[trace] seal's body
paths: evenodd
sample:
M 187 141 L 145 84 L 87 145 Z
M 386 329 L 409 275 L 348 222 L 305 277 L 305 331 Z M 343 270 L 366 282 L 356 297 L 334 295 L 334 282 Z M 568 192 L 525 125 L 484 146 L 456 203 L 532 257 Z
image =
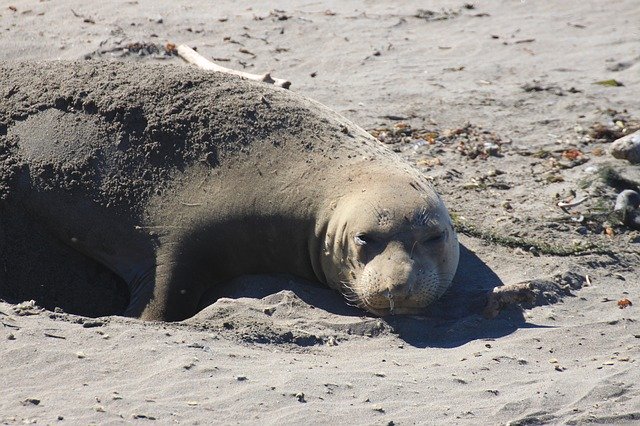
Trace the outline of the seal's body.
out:
M 128 284 L 132 296 L 126 315 L 159 320 L 180 320 L 194 314 L 203 294 L 222 282 L 244 274 L 289 273 L 326 284 L 342 292 L 349 301 L 375 314 L 418 313 L 450 286 L 458 261 L 458 243 L 445 207 L 424 177 L 360 128 L 324 106 L 290 92 L 233 77 L 179 67 L 108 63 L 61 63 L 48 62 L 0 65 L 0 112 L 0 195 L 6 203 L 22 206 L 59 239 L 110 268 Z

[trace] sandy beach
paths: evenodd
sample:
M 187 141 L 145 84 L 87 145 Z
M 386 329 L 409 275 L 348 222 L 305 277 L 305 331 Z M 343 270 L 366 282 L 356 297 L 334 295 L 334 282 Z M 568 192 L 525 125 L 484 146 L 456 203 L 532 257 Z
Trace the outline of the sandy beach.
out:
M 640 271 L 640 231 L 622 223 L 612 208 L 621 190 L 640 188 L 640 167 L 609 154 L 611 142 L 640 128 L 640 8 L 635 0 L 539 2 L 529 1 L 374 1 L 278 2 L 216 1 L 159 2 L 148 0 L 106 2 L 19 0 L 0 3 L 0 61 L 31 60 L 133 61 L 176 67 L 191 66 L 167 50 L 167 44 L 185 44 L 224 67 L 291 80 L 291 90 L 320 102 L 366 129 L 429 177 L 452 214 L 461 242 L 461 264 L 451 290 L 422 317 L 374 317 L 347 305 L 337 292 L 290 276 L 242 277 L 231 283 L 226 294 L 189 319 L 177 323 L 147 322 L 119 316 L 127 302 L 126 290 L 113 283 L 109 272 L 70 250 L 52 253 L 42 229 L 34 228 L 22 251 L 22 268 L 35 268 L 45 255 L 59 260 L 70 281 L 55 289 L 20 286 L 20 271 L 0 257 L 0 376 L 0 423 L 5 424 L 117 424 L 121 423 L 258 424 L 633 424 L 640 421 Z M 491 320 L 482 315 L 484 297 L 494 286 L 532 282 L 535 302 L 510 307 Z M 8 229 L 0 219 L 0 256 L 6 239 L 19 237 L 22 230 Z M 0 97 L 8 92 L 0 74 Z

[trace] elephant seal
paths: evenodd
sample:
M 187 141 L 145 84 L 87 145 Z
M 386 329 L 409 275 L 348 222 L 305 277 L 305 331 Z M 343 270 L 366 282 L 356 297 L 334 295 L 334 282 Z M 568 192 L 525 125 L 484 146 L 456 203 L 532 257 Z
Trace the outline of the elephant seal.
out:
M 27 212 L 60 240 L 112 270 L 127 283 L 131 296 L 125 315 L 151 320 L 179 321 L 195 314 L 202 294 L 235 277 L 248 274 L 287 273 L 325 284 L 341 292 L 348 302 L 376 315 L 417 314 L 448 289 L 458 265 L 459 245 L 448 212 L 429 182 L 417 171 L 359 127 L 323 105 L 295 93 L 230 76 L 177 66 L 88 61 L 76 62 L 3 63 L 0 67 L 0 202 L 4 212 Z

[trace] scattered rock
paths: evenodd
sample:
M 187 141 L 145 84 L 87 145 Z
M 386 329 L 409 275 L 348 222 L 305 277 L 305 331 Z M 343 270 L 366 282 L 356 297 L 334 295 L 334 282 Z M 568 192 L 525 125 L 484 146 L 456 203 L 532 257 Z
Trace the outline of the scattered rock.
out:
M 603 124 L 599 123 L 596 123 L 589 128 L 588 134 L 591 138 L 597 141 L 611 142 L 626 135 L 623 128 L 612 123 L 608 125 Z
M 629 299 L 625 298 L 618 301 L 617 304 L 620 309 L 624 309 L 633 305 L 633 304 Z
M 14 306 L 13 309 L 17 316 L 21 316 L 38 315 L 44 310 L 35 304 L 37 303 L 33 300 L 28 300 L 30 301 L 25 301 Z
M 617 72 L 625 70 L 629 68 L 633 65 L 633 62 L 629 61 L 624 61 L 622 62 L 617 62 L 611 65 L 607 66 L 607 71 Z
M 618 196 L 614 207 L 614 211 L 622 211 L 630 208 L 635 209 L 640 206 L 640 194 L 633 190 L 623 190 Z
M 564 296 L 572 295 L 572 291 L 578 290 L 584 286 L 587 282 L 586 277 L 575 272 L 569 271 L 562 274 L 557 274 L 551 278 L 543 279 L 536 279 L 529 281 L 533 293 L 535 298 L 531 304 L 527 303 L 523 304 L 525 308 L 530 308 L 534 306 L 542 306 L 557 303 Z
M 427 147 L 433 147 L 437 149 L 447 146 L 451 147 L 460 154 L 470 159 L 486 159 L 491 156 L 496 157 L 502 157 L 505 144 L 509 144 L 509 140 L 504 140 L 494 133 L 472 124 L 468 123 L 461 127 L 453 129 L 435 129 L 415 128 L 404 122 L 399 122 L 390 127 L 381 127 L 369 130 L 369 133 L 383 143 L 390 145 L 399 145 L 393 147 L 393 151 L 400 152 L 408 150 L 419 152 Z M 441 159 L 435 158 L 419 165 L 437 165 L 442 164 Z
M 443 10 L 439 12 L 434 11 L 425 9 L 418 9 L 414 16 L 416 18 L 421 19 L 427 21 L 438 21 L 452 19 L 460 14 L 461 10 L 452 10 L 454 9 Z
M 137 419 L 143 419 L 152 420 L 156 420 L 156 418 L 155 417 L 143 414 L 134 414 L 136 413 L 132 414 L 132 418 Z
M 615 140 L 611 145 L 609 151 L 612 156 L 618 159 L 624 159 L 633 164 L 640 163 L 640 130 Z
M 620 216 L 621 221 L 627 226 L 633 229 L 640 229 L 640 194 L 633 190 L 623 190 L 617 197 L 614 208 L 614 212 L 617 212 Z
M 188 364 L 183 365 L 183 367 L 185 370 L 189 370 L 197 365 L 196 364 L 193 360 L 192 362 L 186 363 Z
M 91 53 L 85 55 L 84 59 L 90 59 L 104 57 L 104 56 L 121 58 L 129 56 L 146 57 L 150 57 L 154 59 L 165 59 L 177 55 L 177 51 L 175 48 L 175 44 L 171 43 L 164 45 L 148 42 L 133 42 L 122 45 L 118 43 L 112 47 L 103 47 Z
M 544 91 L 549 92 L 558 96 L 565 96 L 566 92 L 573 93 L 581 93 L 581 91 L 573 87 L 569 89 L 565 90 L 559 86 L 555 84 L 545 85 L 538 81 L 534 80 L 533 82 L 522 85 L 521 88 L 526 92 L 540 92 Z M 515 42 L 517 43 L 528 42 L 533 40 L 523 40 Z
M 85 320 L 82 325 L 83 325 L 84 328 L 89 328 L 100 327 L 104 325 L 104 322 L 99 320 Z

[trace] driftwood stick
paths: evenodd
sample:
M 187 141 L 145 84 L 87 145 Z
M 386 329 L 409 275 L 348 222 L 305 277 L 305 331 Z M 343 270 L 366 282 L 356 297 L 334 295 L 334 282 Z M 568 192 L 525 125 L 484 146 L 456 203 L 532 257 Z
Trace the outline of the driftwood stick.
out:
M 568 202 L 561 201 L 557 203 L 557 206 L 564 209 L 574 207 L 579 205 L 586 201 L 589 198 L 585 197 L 584 197 L 579 199 L 575 199 L 574 201 Z
M 488 299 L 483 314 L 486 318 L 494 318 L 499 314 L 501 310 L 510 305 L 525 302 L 532 302 L 535 298 L 535 294 L 533 291 L 533 284 L 529 282 L 523 282 L 525 283 L 510 284 L 499 287 L 495 287 L 488 295 Z
M 287 89 L 291 86 L 291 82 L 283 79 L 274 78 L 268 73 L 261 75 L 248 73 L 223 67 L 210 61 L 191 48 L 185 45 L 179 45 L 177 48 L 178 55 L 184 60 L 204 70 L 219 72 L 236 75 L 245 78 L 270 84 Z

